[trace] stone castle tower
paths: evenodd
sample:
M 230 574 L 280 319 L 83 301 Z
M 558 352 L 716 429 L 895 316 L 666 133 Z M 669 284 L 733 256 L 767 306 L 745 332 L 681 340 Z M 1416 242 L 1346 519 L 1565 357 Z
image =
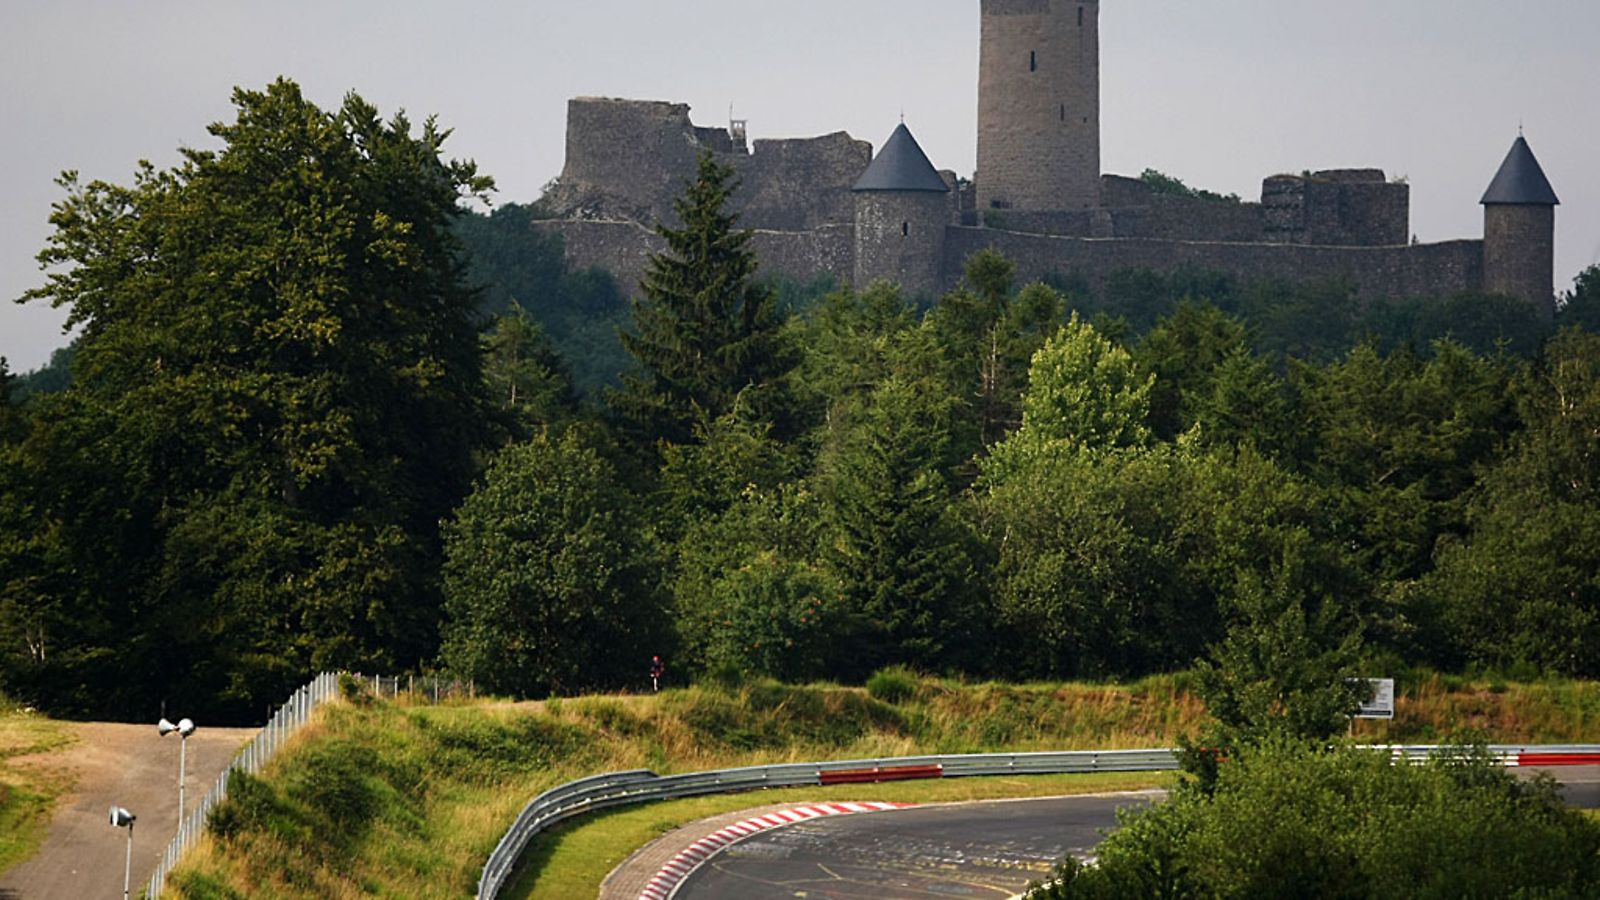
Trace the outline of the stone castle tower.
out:
M 841 131 L 816 137 L 750 141 L 741 121 L 724 128 L 696 126 L 686 104 L 587 97 L 569 103 L 567 165 L 544 202 L 553 216 L 534 227 L 561 235 L 568 267 L 605 269 L 626 286 L 640 282 L 652 253 L 665 249 L 655 224 L 673 219 L 673 200 L 683 181 L 694 176 L 697 155 L 708 152 L 737 171 L 744 185 L 732 202 L 766 271 L 806 282 L 823 273 L 861 288 L 877 280 L 897 281 L 910 296 L 932 297 L 961 283 L 964 264 L 976 252 L 993 249 L 1014 260 L 1020 281 L 1072 274 L 1096 292 L 1121 271 L 1214 270 L 1248 283 L 1328 281 L 1343 283 L 1362 297 L 1440 298 L 1479 292 L 1521 297 L 1549 315 L 1554 309 L 1554 191 L 1525 139 L 1518 138 L 1483 198 L 1484 238 L 1421 243 L 1411 237 L 1409 187 L 1374 168 L 1345 168 L 1268 176 L 1258 200 L 1163 192 L 1141 179 L 1100 173 L 1099 0 L 980 0 L 981 40 L 976 179 L 962 187 L 953 172 L 937 170 L 902 123 L 875 156 L 870 145 Z
M 951 223 L 950 186 L 936 170 L 903 122 L 893 133 L 852 189 L 855 200 L 855 240 L 854 283 L 863 287 L 880 278 L 898 283 L 909 295 L 934 294 L 941 290 L 946 228 Z
M 1560 202 L 1525 138 L 1519 136 L 1481 201 L 1485 209 L 1483 262 L 1485 291 L 1522 298 L 1539 306 L 1550 315 L 1554 315 L 1554 211 Z
M 977 208 L 1051 211 L 1092 209 L 1100 206 L 1099 0 L 981 0 L 981 40 L 977 154 Z

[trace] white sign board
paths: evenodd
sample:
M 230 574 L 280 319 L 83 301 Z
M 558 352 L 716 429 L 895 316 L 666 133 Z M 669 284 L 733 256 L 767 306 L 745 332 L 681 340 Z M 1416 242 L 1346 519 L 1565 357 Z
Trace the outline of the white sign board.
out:
M 1391 679 L 1365 679 L 1372 689 L 1372 698 L 1360 706 L 1354 718 L 1377 719 L 1393 719 L 1395 714 L 1395 681 Z

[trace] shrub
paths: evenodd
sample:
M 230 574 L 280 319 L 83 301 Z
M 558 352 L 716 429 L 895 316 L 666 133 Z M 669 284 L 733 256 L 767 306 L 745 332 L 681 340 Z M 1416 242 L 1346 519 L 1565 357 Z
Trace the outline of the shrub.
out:
M 1181 788 L 1170 802 L 1125 816 L 1122 829 L 1102 843 L 1095 866 L 1063 865 L 1056 885 L 1034 892 L 1034 898 L 1165 897 L 1509 897 L 1578 898 L 1600 896 L 1600 826 L 1562 805 L 1552 781 L 1519 782 L 1481 751 L 1461 751 L 1420 766 L 1392 765 L 1387 755 L 1347 747 L 1329 751 L 1283 742 L 1244 749 L 1220 766 L 1214 789 L 1209 793 L 1191 785 Z
M 910 668 L 903 666 L 890 666 L 874 672 L 867 681 L 866 688 L 869 696 L 886 703 L 897 704 L 903 703 L 915 697 L 920 686 L 921 676 Z
M 368 688 L 366 681 L 348 673 L 339 673 L 338 682 L 341 697 L 346 701 L 358 706 L 368 706 L 372 704 L 374 699 Z
M 267 831 L 273 819 L 282 819 L 286 811 L 278 799 L 276 792 L 262 779 L 242 771 L 233 771 L 229 777 L 227 798 L 212 809 L 207 818 L 207 829 L 221 841 L 233 841 L 248 833 Z

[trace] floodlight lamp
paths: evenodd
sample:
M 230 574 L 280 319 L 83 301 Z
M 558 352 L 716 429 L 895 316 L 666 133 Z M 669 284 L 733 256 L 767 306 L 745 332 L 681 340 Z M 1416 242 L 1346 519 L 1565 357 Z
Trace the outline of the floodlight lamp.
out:
M 176 724 L 163 717 L 158 723 L 158 732 L 163 737 L 172 733 L 176 733 L 185 738 L 194 733 L 198 729 L 193 720 L 187 718 L 181 719 Z
M 134 814 L 124 808 L 113 806 L 110 809 L 109 819 L 110 823 L 113 827 L 130 827 L 134 824 L 136 817 Z

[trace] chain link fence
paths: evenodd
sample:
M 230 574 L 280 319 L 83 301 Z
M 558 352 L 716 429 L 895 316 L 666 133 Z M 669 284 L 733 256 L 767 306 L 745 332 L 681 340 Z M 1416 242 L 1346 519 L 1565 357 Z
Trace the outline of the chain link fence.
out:
M 341 680 L 345 680 L 353 690 L 366 691 L 380 699 L 397 699 L 402 696 L 435 704 L 454 700 L 475 698 L 475 687 L 472 682 L 431 676 L 372 676 L 342 673 L 323 673 L 299 689 L 276 711 L 258 734 L 243 748 L 194 810 L 182 818 L 179 829 L 163 854 L 146 887 L 146 897 L 153 900 L 162 894 L 167 878 L 185 853 L 202 834 L 211 811 L 226 799 L 230 777 L 238 770 L 256 776 L 271 758 L 309 721 L 317 708 L 341 696 Z

